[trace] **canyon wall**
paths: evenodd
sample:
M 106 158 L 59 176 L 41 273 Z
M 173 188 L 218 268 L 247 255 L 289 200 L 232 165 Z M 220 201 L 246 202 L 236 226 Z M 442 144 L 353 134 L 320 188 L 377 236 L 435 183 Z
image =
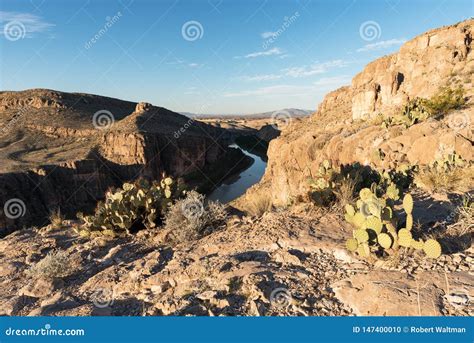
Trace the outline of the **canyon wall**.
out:
M 63 214 L 72 217 L 79 211 L 91 212 L 108 188 L 121 186 L 123 182 L 139 178 L 158 179 L 164 174 L 179 178 L 190 173 L 199 174 L 202 169 L 211 167 L 227 153 L 227 144 L 223 130 L 209 126 L 164 109 L 141 103 L 136 105 L 135 110 L 128 115 L 118 116 L 118 120 L 108 129 L 98 129 L 93 127 L 86 116 L 95 108 L 87 110 L 69 107 L 73 99 L 64 103 L 60 99 L 70 99 L 68 93 L 34 91 L 34 96 L 17 96 L 13 100 L 10 95 L 0 94 L 0 103 L 4 105 L 0 117 L 7 122 L 20 107 L 26 114 L 20 121 L 10 128 L 10 132 L 3 135 L 0 153 L 3 163 L 0 181 L 0 236 L 22 227 L 47 224 L 50 211 L 60 209 Z M 120 101 L 112 98 L 115 114 L 120 110 Z M 94 96 L 86 105 L 92 105 L 99 97 Z M 98 106 L 107 108 L 107 101 Z M 129 109 L 129 103 L 125 102 L 124 108 Z M 205 174 L 200 177 L 207 182 Z
M 474 113 L 473 109 L 474 59 L 472 51 L 473 19 L 457 24 L 430 31 L 405 43 L 398 53 L 378 59 L 366 66 L 363 71 L 354 77 L 350 86 L 343 87 L 328 94 L 319 106 L 316 114 L 300 123 L 292 122 L 282 133 L 280 137 L 270 142 L 268 154 L 269 158 L 267 169 L 261 183 L 253 189 L 263 188 L 268 191 L 276 205 L 286 205 L 306 195 L 309 189 L 308 179 L 317 175 L 320 162 L 327 158 L 338 164 L 348 164 L 356 162 L 376 168 L 393 168 L 402 164 L 424 165 L 447 153 L 454 151 L 468 161 L 473 160 L 473 135 Z M 441 120 L 426 120 L 407 129 L 400 125 L 384 128 L 372 118 L 378 114 L 391 115 L 397 112 L 407 101 L 416 97 L 430 97 L 444 86 L 463 86 L 467 101 L 465 108 L 450 113 Z

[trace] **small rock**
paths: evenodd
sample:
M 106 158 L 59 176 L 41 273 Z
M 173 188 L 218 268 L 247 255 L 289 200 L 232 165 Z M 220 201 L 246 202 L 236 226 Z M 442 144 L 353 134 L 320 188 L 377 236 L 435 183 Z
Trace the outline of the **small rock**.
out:
M 211 291 L 206 291 L 201 293 L 197 295 L 196 294 L 196 298 L 200 299 L 201 300 L 209 300 L 215 298 L 217 294 L 217 292 L 210 290 Z
M 41 278 L 36 280 L 32 280 L 29 284 L 20 289 L 18 295 L 24 295 L 32 297 L 39 298 L 50 296 L 54 291 L 62 287 L 65 283 L 59 278 L 49 279 Z
M 111 316 L 112 314 L 112 310 L 110 307 L 106 307 L 100 308 L 94 307 L 91 314 L 93 316 Z
M 136 106 L 135 112 L 143 112 L 148 110 L 153 106 L 149 103 L 145 102 L 139 102 Z
M 16 262 L 13 262 L 9 263 L 5 263 L 0 266 L 0 277 L 3 277 L 11 275 L 16 273 L 21 265 L 20 263 Z

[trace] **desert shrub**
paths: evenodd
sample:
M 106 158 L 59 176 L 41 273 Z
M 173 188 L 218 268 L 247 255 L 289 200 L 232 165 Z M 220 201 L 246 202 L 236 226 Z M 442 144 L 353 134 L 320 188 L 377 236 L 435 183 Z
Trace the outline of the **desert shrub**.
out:
M 64 251 L 52 251 L 47 254 L 44 258 L 31 267 L 26 272 L 29 277 L 35 278 L 47 278 L 47 279 L 64 277 L 70 274 L 72 270 L 68 254 Z
M 462 108 L 465 104 L 465 92 L 462 86 L 459 86 L 455 88 L 447 87 L 443 87 L 432 97 L 428 99 L 419 98 L 415 98 L 411 100 L 406 104 L 398 115 L 388 117 L 383 119 L 382 127 L 387 127 L 395 125 L 404 125 L 406 128 L 430 118 L 440 119 L 453 110 Z
M 162 179 L 160 182 L 154 181 L 151 183 L 144 179 L 131 183 L 124 183 L 121 188 L 107 192 L 105 201 L 98 204 L 95 213 L 90 216 L 84 216 L 78 213 L 78 218 L 82 220 L 83 224 L 79 230 L 80 234 L 86 236 L 99 236 L 103 235 L 112 237 L 135 233 L 139 230 L 153 228 L 162 224 L 164 215 L 169 206 L 172 202 L 180 193 L 176 184 L 171 178 L 167 177 Z
M 414 181 L 417 186 L 426 190 L 432 193 L 437 193 L 462 192 L 469 191 L 472 187 L 474 183 L 474 167 L 473 163 L 464 160 L 454 152 L 437 159 L 427 166 L 420 168 L 415 175 Z
M 310 188 L 310 197 L 315 205 L 325 207 L 333 205 L 338 201 L 343 204 L 351 199 L 356 192 L 375 181 L 379 180 L 378 174 L 369 167 L 361 165 L 357 163 L 335 167 L 331 161 L 325 160 L 320 165 L 316 177 L 312 178 L 308 180 Z
M 252 195 L 251 199 L 249 199 L 246 205 L 246 209 L 249 214 L 253 216 L 260 217 L 265 213 L 271 210 L 273 205 L 271 197 L 268 193 L 260 191 Z
M 353 238 L 349 238 L 346 242 L 346 246 L 349 251 L 354 252 L 363 257 L 395 255 L 400 248 L 405 248 L 405 250 L 423 250 L 428 258 L 437 258 L 441 255 L 442 249 L 440 243 L 433 239 L 428 239 L 424 241 L 420 239 L 415 239 L 412 234 L 413 222 L 412 209 L 413 211 L 413 197 L 408 193 L 403 199 L 403 208 L 406 214 L 406 220 L 403 226 L 399 224 L 401 219 L 397 217 L 394 206 L 399 197 L 399 191 L 393 183 L 384 194 L 377 194 L 377 185 L 374 183 L 371 189 L 365 188 L 361 190 L 355 207 L 351 205 L 346 205 L 346 209 L 345 220 L 354 227 L 353 234 Z
M 463 196 L 462 203 L 454 210 L 451 216 L 453 220 L 452 222 L 448 224 L 445 231 L 439 234 L 439 238 L 446 250 L 452 252 L 462 251 L 471 247 L 474 234 L 474 202 L 469 194 Z
M 61 212 L 59 208 L 57 209 L 52 211 L 49 216 L 49 220 L 53 228 L 59 228 L 62 224 L 64 220 L 64 217 Z
M 205 236 L 225 226 L 227 215 L 224 205 L 213 201 L 205 201 L 205 196 L 194 191 L 186 193 L 185 198 L 176 201 L 169 209 L 164 218 L 165 229 L 169 230 L 168 239 L 176 243 L 195 240 Z
M 448 113 L 453 110 L 462 108 L 466 104 L 465 96 L 465 92 L 462 86 L 457 86 L 456 88 L 446 87 L 442 87 L 438 93 L 427 101 L 425 105 L 428 111 L 436 118 L 442 117 Z

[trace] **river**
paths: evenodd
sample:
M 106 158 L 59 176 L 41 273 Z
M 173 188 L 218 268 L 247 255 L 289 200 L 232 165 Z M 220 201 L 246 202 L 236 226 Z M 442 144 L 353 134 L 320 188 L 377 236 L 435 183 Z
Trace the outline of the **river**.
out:
M 218 201 L 222 203 L 227 203 L 243 195 L 248 188 L 259 182 L 263 175 L 267 164 L 262 158 L 243 149 L 237 145 L 235 144 L 229 146 L 233 148 L 238 148 L 245 154 L 253 159 L 253 163 L 248 168 L 237 175 L 228 178 L 208 196 L 208 200 Z

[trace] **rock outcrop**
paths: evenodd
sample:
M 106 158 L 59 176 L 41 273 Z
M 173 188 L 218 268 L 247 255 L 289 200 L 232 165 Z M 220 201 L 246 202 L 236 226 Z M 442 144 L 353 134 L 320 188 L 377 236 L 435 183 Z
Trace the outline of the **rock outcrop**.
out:
M 440 86 L 445 84 L 452 76 L 461 75 L 472 82 L 474 65 L 472 57 L 473 20 L 452 26 L 435 29 L 413 39 L 403 45 L 398 53 L 378 59 L 366 66 L 364 70 L 353 79 L 351 87 L 352 95 L 352 118 L 357 119 L 372 116 L 379 113 L 389 113 L 406 103 L 410 99 L 416 97 L 428 98 L 437 92 Z
M 312 117 L 301 122 L 293 121 L 286 127 L 278 138 L 270 142 L 268 154 L 269 160 L 263 180 L 254 189 L 265 188 L 271 195 L 275 205 L 286 205 L 308 193 L 308 179 L 316 175 L 321 161 L 329 159 L 338 164 L 348 164 L 356 162 L 376 168 L 393 168 L 402 164 L 424 165 L 447 153 L 454 151 L 467 161 L 473 161 L 474 121 L 473 99 L 474 91 L 474 56 L 472 49 L 473 19 L 458 24 L 430 31 L 404 44 L 398 53 L 383 57 L 371 63 L 353 79 L 350 86 L 343 87 L 328 94 Z M 464 108 L 451 112 L 441 120 L 429 120 L 413 125 L 407 129 L 400 125 L 384 128 L 371 117 L 381 113 L 388 116 L 397 112 L 409 100 L 419 97 L 430 98 L 443 86 L 463 86 L 467 101 Z

